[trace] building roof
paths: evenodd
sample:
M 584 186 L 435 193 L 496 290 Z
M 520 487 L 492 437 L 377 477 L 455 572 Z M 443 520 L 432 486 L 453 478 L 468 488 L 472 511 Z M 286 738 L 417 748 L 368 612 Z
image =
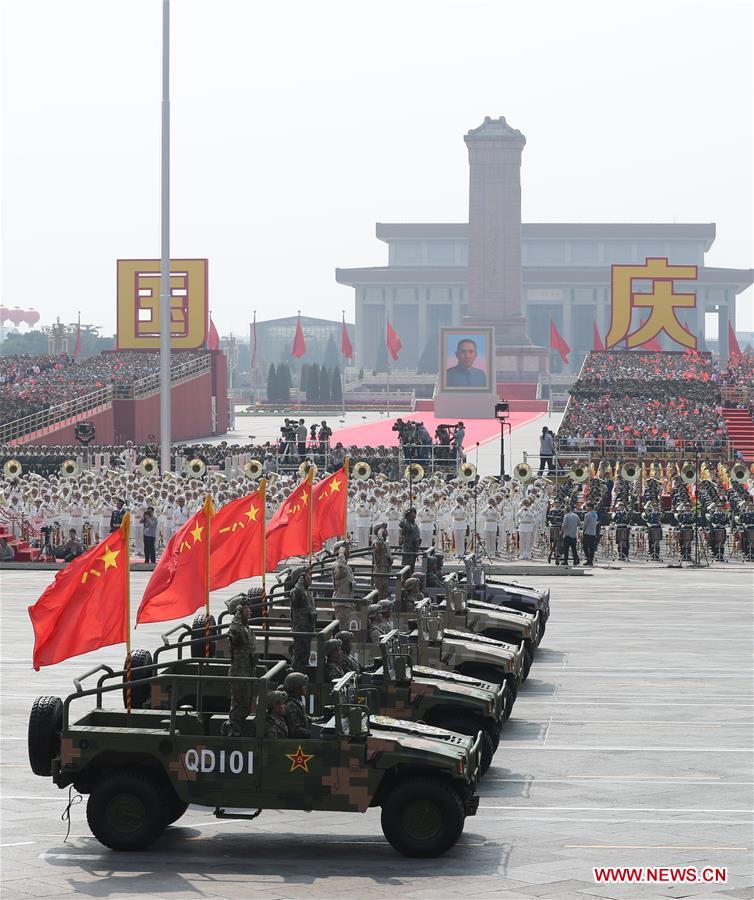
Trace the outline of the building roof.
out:
M 353 286 L 360 284 L 466 284 L 468 270 L 465 266 L 442 267 L 425 267 L 419 266 L 401 267 L 379 267 L 336 269 L 336 283 Z M 611 279 L 610 266 L 589 267 L 523 267 L 523 285 L 533 286 L 545 284 L 552 285 L 566 284 L 571 285 L 600 285 L 609 284 Z M 754 283 L 754 269 L 706 267 L 699 267 L 698 283 L 731 286 L 739 293 Z
M 705 250 L 709 250 L 715 238 L 716 232 L 716 223 L 522 223 L 522 239 L 655 240 L 704 241 Z M 468 223 L 376 223 L 376 235 L 378 239 L 387 242 L 394 240 L 468 240 Z
M 325 319 L 301 315 L 301 319 L 302 327 L 309 326 L 328 326 L 333 327 L 342 325 L 341 320 L 335 320 Z M 288 326 L 295 327 L 297 322 L 298 316 L 290 316 L 281 318 L 262 320 L 258 320 L 256 324 L 259 326 Z M 354 328 L 353 323 L 346 322 L 347 328 Z

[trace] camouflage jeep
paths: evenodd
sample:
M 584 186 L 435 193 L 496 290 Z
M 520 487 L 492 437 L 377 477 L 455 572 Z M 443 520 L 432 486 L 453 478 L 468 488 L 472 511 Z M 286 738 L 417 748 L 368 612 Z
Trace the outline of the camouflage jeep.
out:
M 148 681 L 191 681 L 200 703 L 196 710 L 179 709 L 174 700 L 170 710 L 119 711 L 103 708 L 103 694 L 126 689 L 125 674 L 100 665 L 75 681 L 76 691 L 65 699 L 44 696 L 36 700 L 30 714 L 28 744 L 32 772 L 89 795 L 86 815 L 92 833 L 103 845 L 118 851 L 138 851 L 150 846 L 170 824 L 180 819 L 190 803 L 209 808 L 220 818 L 253 819 L 267 808 L 359 812 L 379 806 L 384 837 L 400 852 L 408 856 L 439 856 L 455 844 L 462 832 L 466 815 L 474 815 L 479 804 L 475 791 L 479 774 L 481 734 L 474 738 L 423 725 L 377 716 L 370 722 L 366 706 L 349 703 L 355 690 L 353 672 L 334 683 L 333 705 L 322 719 L 312 721 L 310 738 L 264 737 L 268 690 L 279 678 L 286 664 L 280 661 L 261 677 L 234 677 L 252 688 L 253 706 L 240 737 L 223 736 L 221 727 L 225 717 L 205 714 L 200 705 L 203 687 L 213 676 L 153 674 Z M 71 703 L 96 697 L 96 706 L 76 720 L 71 719 Z M 96 688 L 82 689 L 82 680 L 103 671 Z

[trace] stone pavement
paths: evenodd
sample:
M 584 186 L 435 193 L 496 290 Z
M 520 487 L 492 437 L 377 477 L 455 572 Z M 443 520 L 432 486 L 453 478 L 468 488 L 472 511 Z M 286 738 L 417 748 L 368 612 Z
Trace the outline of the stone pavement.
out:
M 98 845 L 87 829 L 84 804 L 72 807 L 69 842 L 61 816 L 68 796 L 27 768 L 26 733 L 29 707 L 37 694 L 67 694 L 73 677 L 97 662 L 122 663 L 123 648 L 109 648 L 35 674 L 31 668 L 32 633 L 25 609 L 51 579 L 47 572 L 2 572 L 2 684 L 0 894 L 4 900 L 35 897 L 194 898 L 424 897 L 591 898 L 754 898 L 752 728 L 753 569 L 733 564 L 705 570 L 636 567 L 592 572 L 576 579 L 545 575 L 527 580 L 552 586 L 552 616 L 530 676 L 521 691 L 492 766 L 482 783 L 479 814 L 469 819 L 459 845 L 439 860 L 408 860 L 398 856 L 382 837 L 378 809 L 359 815 L 267 811 L 253 822 L 215 821 L 209 809 L 193 808 L 148 851 L 131 855 L 116 854 Z M 727 866 L 728 884 L 598 885 L 593 881 L 592 866 Z M 133 646 L 153 646 L 163 626 L 139 628 Z M 147 573 L 133 573 L 135 602 L 146 581 Z M 212 595 L 215 608 L 231 589 Z

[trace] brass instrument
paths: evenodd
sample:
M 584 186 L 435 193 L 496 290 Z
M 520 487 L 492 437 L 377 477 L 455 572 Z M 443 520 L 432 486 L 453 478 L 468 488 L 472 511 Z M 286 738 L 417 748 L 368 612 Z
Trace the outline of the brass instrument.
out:
M 8 478 L 18 477 L 22 474 L 23 468 L 20 462 L 16 459 L 12 459 L 5 462 L 3 469 L 5 477 Z
M 686 461 L 681 465 L 680 475 L 685 484 L 691 484 L 695 482 L 697 478 L 697 473 L 695 464 L 690 461 Z
M 365 461 L 359 461 L 354 464 L 352 471 L 353 476 L 355 480 L 360 481 L 368 480 L 371 474 L 371 466 Z
M 513 474 L 514 479 L 522 483 L 526 483 L 534 477 L 532 468 L 526 463 L 519 463 L 514 467 Z
M 301 479 L 305 479 L 311 470 L 312 473 L 312 478 L 316 476 L 318 469 L 316 464 L 308 460 L 304 460 L 298 467 L 298 474 Z
M 263 471 L 263 464 L 257 459 L 251 459 L 244 464 L 243 470 L 247 478 L 254 481 L 258 480 L 261 476 Z
M 635 482 L 639 477 L 639 472 L 640 472 L 638 464 L 634 462 L 628 462 L 623 464 L 620 470 L 621 476 L 626 482 Z
M 60 475 L 65 478 L 75 478 L 79 473 L 79 467 L 76 461 L 72 459 L 68 459 L 63 462 L 60 468 Z
M 589 470 L 584 466 L 578 463 L 571 466 L 569 473 L 568 473 L 570 480 L 578 484 L 586 482 L 589 477 Z
M 477 471 L 476 467 L 474 464 L 466 462 L 461 465 L 459 471 L 459 477 L 466 482 L 472 482 L 476 479 Z
M 731 470 L 730 476 L 732 480 L 738 483 L 747 483 L 750 479 L 750 473 L 746 466 L 742 463 L 739 462 L 734 464 Z
M 202 459 L 195 458 L 190 460 L 187 466 L 188 471 L 194 476 L 201 479 L 206 473 L 206 465 Z
M 410 483 L 418 483 L 424 478 L 425 472 L 424 468 L 418 463 L 411 463 L 404 469 L 404 476 Z
M 149 476 L 157 474 L 158 470 L 158 465 L 156 460 L 146 456 L 140 463 L 138 468 L 142 475 Z

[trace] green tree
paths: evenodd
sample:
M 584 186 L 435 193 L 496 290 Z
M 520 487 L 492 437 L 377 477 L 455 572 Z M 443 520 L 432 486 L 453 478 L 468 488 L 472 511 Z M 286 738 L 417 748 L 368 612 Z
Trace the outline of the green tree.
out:
M 268 402 L 275 402 L 279 399 L 278 394 L 279 394 L 278 381 L 275 365 L 271 363 L 268 370 L 267 381 L 267 398 Z
M 342 384 L 341 379 L 341 375 L 338 365 L 332 371 L 332 377 L 330 395 L 332 403 L 341 403 L 343 398 Z
M 277 401 L 284 403 L 290 403 L 290 392 L 292 385 L 291 373 L 288 365 L 284 363 L 279 365 L 277 370 L 278 390 L 278 394 Z
M 307 399 L 314 403 L 320 400 L 319 364 L 311 364 L 309 374 L 309 380 L 308 382 L 309 390 L 307 395 Z
M 331 402 L 331 377 L 327 368 L 323 365 L 320 369 L 319 378 L 319 398 L 320 402 L 328 404 Z
M 437 337 L 431 337 L 426 342 L 417 364 L 417 374 L 437 374 L 439 367 L 439 341 Z
M 17 332 L 13 332 L 7 333 L 3 342 L 0 346 L 0 354 L 5 355 L 17 355 L 26 354 L 35 355 L 47 353 L 48 349 L 48 336 L 42 331 L 32 330 L 24 334 Z
M 339 354 L 332 331 L 328 338 L 323 358 L 324 366 L 329 370 L 333 369 L 339 365 Z

